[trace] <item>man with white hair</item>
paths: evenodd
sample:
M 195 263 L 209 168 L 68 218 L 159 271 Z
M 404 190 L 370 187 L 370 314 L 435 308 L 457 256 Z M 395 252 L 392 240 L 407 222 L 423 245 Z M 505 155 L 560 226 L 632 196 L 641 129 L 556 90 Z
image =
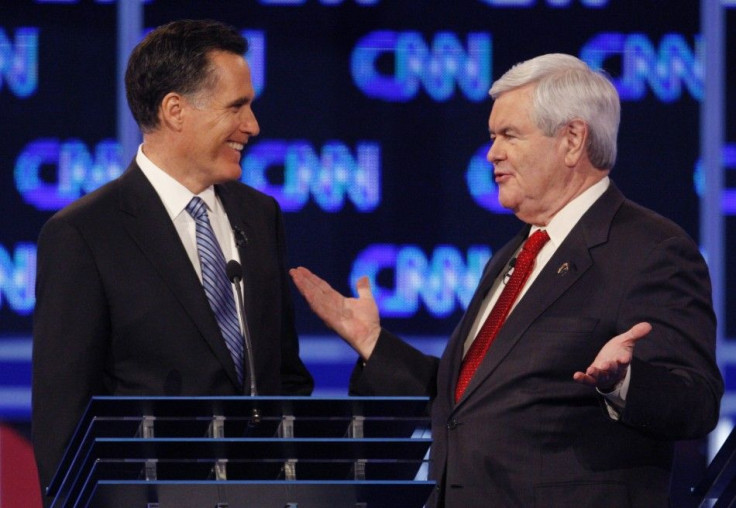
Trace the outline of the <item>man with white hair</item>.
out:
M 351 393 L 365 395 L 430 395 L 433 445 L 429 475 L 439 484 L 430 504 L 454 508 L 523 506 L 666 507 L 675 440 L 702 437 L 716 426 L 724 383 L 715 361 L 715 322 L 708 269 L 696 245 L 680 226 L 626 199 L 608 176 L 615 162 L 620 106 L 617 92 L 606 77 L 571 55 L 548 54 L 518 64 L 496 81 L 489 92 L 494 101 L 488 125 L 492 142 L 487 158 L 493 165 L 500 203 L 525 223 L 518 235 L 496 253 L 486 266 L 474 296 L 440 359 L 425 355 L 382 328 L 366 277 L 357 282 L 358 298 L 345 298 L 304 267 L 291 270 L 292 278 L 314 311 L 361 355 L 351 379 Z

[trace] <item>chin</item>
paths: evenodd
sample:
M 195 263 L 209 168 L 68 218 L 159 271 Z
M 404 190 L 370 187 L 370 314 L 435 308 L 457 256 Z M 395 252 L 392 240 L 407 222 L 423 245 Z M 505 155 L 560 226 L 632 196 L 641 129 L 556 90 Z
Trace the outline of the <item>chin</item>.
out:
M 498 197 L 498 201 L 501 206 L 507 209 L 511 209 L 513 207 L 514 201 L 507 196 L 503 195 L 505 194 L 501 192 L 499 192 Z
M 238 170 L 237 172 L 233 172 L 229 179 L 227 180 L 232 181 L 239 181 L 241 178 L 242 174 L 242 170 Z
M 242 175 L 242 168 L 239 163 L 232 163 L 228 164 L 227 168 L 222 168 L 224 169 L 223 174 L 224 178 L 229 181 L 234 180 L 238 180 Z
M 220 184 L 239 180 L 242 174 L 242 171 L 233 171 L 230 170 L 226 171 L 222 171 L 216 174 L 213 182 L 216 184 Z

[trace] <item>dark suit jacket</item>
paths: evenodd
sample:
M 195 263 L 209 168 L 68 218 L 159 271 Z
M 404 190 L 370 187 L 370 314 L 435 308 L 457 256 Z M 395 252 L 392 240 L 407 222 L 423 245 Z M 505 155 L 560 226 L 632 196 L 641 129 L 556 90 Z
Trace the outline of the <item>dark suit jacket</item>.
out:
M 166 395 L 170 396 L 243 395 L 245 390 L 237 382 L 234 365 L 202 286 L 159 196 L 134 162 L 120 178 L 83 197 L 51 218 L 41 231 L 38 245 L 37 300 L 34 319 L 32 418 L 33 443 L 43 487 L 48 485 L 72 432 L 91 395 Z M 290 289 L 285 261 L 285 244 L 281 213 L 275 200 L 237 181 L 215 186 L 232 226 L 245 232 L 247 243 L 238 250 L 244 271 L 244 299 L 253 348 L 259 394 L 310 394 L 314 382 L 299 357 Z
M 434 501 L 452 508 L 532 506 L 648 507 L 666 506 L 674 440 L 701 437 L 716 425 L 723 382 L 715 361 L 715 324 L 708 271 L 695 243 L 675 224 L 629 201 L 612 184 L 573 229 L 508 318 L 458 405 L 453 398 L 465 341 L 483 299 L 529 230 L 528 226 L 490 259 L 468 310 L 454 332 L 441 359 L 427 357 L 384 330 L 366 368 L 355 368 L 350 391 L 361 394 L 432 395 L 431 476 L 440 483 Z M 606 342 L 641 320 L 653 324 L 652 332 L 636 344 L 627 401 L 620 421 L 610 420 L 596 391 L 573 381 L 573 372 L 586 369 Z

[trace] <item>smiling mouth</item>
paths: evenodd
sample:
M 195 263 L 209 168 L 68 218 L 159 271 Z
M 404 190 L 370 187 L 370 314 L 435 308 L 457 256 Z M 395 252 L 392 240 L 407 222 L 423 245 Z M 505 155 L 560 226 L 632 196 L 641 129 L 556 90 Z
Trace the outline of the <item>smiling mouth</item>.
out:
M 230 147 L 238 151 L 242 151 L 243 150 L 245 145 L 241 143 L 239 143 L 232 141 L 228 141 L 227 144 Z

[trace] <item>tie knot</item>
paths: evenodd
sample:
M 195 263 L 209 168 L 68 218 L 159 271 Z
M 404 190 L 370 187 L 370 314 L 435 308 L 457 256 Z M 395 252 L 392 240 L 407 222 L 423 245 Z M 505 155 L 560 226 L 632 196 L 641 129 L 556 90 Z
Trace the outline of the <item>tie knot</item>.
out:
M 547 232 L 543 230 L 538 230 L 528 238 L 521 249 L 528 252 L 532 257 L 535 257 L 550 238 Z
M 186 206 L 186 210 L 195 220 L 200 219 L 206 216 L 206 206 L 203 200 L 199 197 L 195 195 Z

